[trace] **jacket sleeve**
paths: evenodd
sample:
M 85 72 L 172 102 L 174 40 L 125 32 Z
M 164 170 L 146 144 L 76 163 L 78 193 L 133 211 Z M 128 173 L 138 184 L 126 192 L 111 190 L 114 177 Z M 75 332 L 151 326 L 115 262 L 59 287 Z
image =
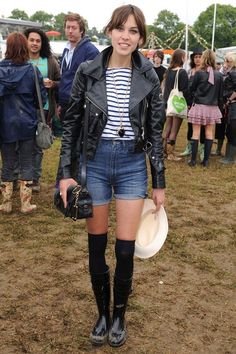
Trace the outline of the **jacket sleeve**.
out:
M 230 97 L 232 93 L 236 91 L 236 70 L 231 70 L 233 71 L 229 72 L 227 77 L 225 78 L 223 86 L 223 95 L 225 99 L 225 100 Z
M 76 171 L 74 170 L 78 167 L 77 162 L 79 146 L 82 132 L 82 121 L 84 113 L 85 89 L 85 79 L 83 73 L 83 67 L 87 63 L 82 63 L 77 71 L 73 82 L 69 106 L 68 110 L 67 110 L 63 124 L 63 129 L 61 146 L 59 167 L 57 179 L 69 178 L 73 178 L 77 179 Z
M 48 59 L 48 66 L 49 64 L 48 71 L 48 75 L 49 79 L 53 81 L 54 83 L 54 85 L 53 89 L 58 87 L 60 80 L 60 68 L 59 64 L 56 59 L 52 56 Z
M 48 75 L 49 79 L 53 81 L 53 85 L 52 88 L 48 89 L 49 110 L 49 114 L 51 118 L 56 114 L 56 104 L 58 101 L 58 88 L 60 80 L 60 68 L 58 63 L 56 59 L 52 56 L 48 58 Z
M 178 86 L 180 87 L 178 87 L 180 91 L 182 91 L 184 96 L 187 101 L 189 96 L 188 86 L 189 86 L 188 84 L 189 82 L 187 73 L 185 69 L 181 69 L 179 73 L 179 81 Z
M 146 135 L 145 140 L 151 144 L 151 148 L 146 151 L 149 157 L 152 179 L 152 188 L 165 188 L 165 176 L 164 172 L 165 170 L 164 163 L 163 148 L 162 137 L 162 133 L 165 121 L 165 106 L 161 93 L 160 84 L 158 79 L 152 78 L 156 81 L 153 89 L 148 97 L 147 103 L 146 126 Z

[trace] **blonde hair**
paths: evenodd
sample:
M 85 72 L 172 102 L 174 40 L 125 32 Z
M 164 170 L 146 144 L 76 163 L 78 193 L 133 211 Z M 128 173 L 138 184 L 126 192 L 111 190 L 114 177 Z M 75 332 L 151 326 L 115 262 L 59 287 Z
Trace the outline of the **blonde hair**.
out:
M 227 54 L 226 52 L 225 58 L 227 61 L 232 62 L 233 66 L 232 64 L 232 67 L 236 67 L 236 52 L 228 52 Z
M 202 70 L 206 70 L 208 66 L 212 67 L 215 71 L 216 67 L 216 59 L 215 52 L 212 50 L 208 49 L 204 51 L 201 58 L 201 62 L 200 69 Z

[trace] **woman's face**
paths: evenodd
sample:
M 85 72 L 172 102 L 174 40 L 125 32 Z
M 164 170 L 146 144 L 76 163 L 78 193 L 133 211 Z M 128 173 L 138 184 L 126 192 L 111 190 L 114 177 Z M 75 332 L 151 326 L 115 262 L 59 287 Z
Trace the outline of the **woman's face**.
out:
M 226 57 L 224 61 L 224 65 L 227 69 L 231 69 L 233 66 L 233 61 Z
M 133 15 L 130 15 L 127 19 L 127 21 L 118 28 L 113 29 L 109 32 L 109 36 L 110 36 L 113 48 L 113 53 L 120 56 L 130 56 L 135 49 L 142 43 L 142 40 L 135 20 Z
M 195 54 L 193 59 L 194 61 L 194 63 L 196 67 L 200 66 L 201 62 L 201 59 L 202 55 L 200 54 Z

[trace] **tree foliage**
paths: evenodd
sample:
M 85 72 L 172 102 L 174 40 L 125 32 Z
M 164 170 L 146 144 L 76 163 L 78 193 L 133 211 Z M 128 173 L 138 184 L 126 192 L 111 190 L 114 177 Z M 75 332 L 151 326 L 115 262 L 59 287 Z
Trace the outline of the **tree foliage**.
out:
M 214 46 L 217 48 L 232 46 L 236 46 L 236 7 L 229 5 L 223 5 L 217 4 L 215 34 Z M 214 5 L 210 5 L 205 11 L 200 14 L 198 18 L 195 22 L 193 27 L 195 31 L 204 38 L 207 42 L 211 43 L 212 41 L 213 20 L 214 14 Z
M 43 26 L 44 30 L 49 30 L 53 25 L 54 27 L 54 16 L 43 11 L 36 11 L 30 18 L 30 20 L 36 22 L 41 22 Z
M 10 17 L 10 18 L 15 19 L 24 20 L 28 20 L 29 18 L 27 14 L 24 10 L 23 10 L 16 9 L 12 10 Z
M 64 18 L 66 14 L 64 13 L 60 13 L 55 16 L 54 17 L 54 26 L 50 29 L 55 29 L 55 30 L 60 32 L 61 34 L 61 38 L 64 38 Z
M 182 23 L 177 15 L 167 10 L 164 10 L 160 11 L 157 18 L 154 22 L 152 28 L 154 33 L 164 42 L 184 27 L 184 24 Z

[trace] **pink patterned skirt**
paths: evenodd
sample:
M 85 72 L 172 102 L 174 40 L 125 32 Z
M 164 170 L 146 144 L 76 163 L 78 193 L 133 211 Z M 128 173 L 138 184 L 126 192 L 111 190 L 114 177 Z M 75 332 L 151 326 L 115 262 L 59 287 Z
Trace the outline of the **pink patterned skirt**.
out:
M 193 124 L 206 125 L 218 123 L 221 123 L 222 114 L 218 106 L 214 106 L 199 104 L 194 104 L 190 109 L 188 113 L 188 122 L 192 123 Z

